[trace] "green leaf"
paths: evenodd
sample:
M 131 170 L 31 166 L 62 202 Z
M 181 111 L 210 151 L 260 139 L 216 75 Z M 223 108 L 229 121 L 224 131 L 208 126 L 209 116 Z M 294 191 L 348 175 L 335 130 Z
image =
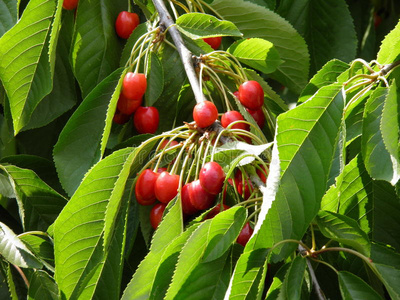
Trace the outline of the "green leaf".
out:
M 14 26 L 17 21 L 17 1 L 0 0 L 0 37 L 11 28 Z
M 6 300 L 11 300 L 11 293 L 9 290 L 7 282 L 7 267 L 5 262 L 0 262 L 0 298 Z
M 120 63 L 120 67 L 125 67 L 130 57 L 132 50 L 132 49 L 135 44 L 139 39 L 142 36 L 147 32 L 147 27 L 146 23 L 140 23 L 134 30 L 126 42 L 121 55 Z
M 300 104 L 304 102 L 310 98 L 313 94 L 317 92 L 319 88 L 335 83 L 337 80 L 339 75 L 346 71 L 350 66 L 346 63 L 338 59 L 334 59 L 329 61 L 312 77 L 310 81 L 301 93 L 297 103 Z
M 241 62 L 266 74 L 274 72 L 278 66 L 282 63 L 278 52 L 275 48 L 272 43 L 266 40 L 258 38 L 253 38 L 249 39 L 244 39 L 237 42 L 230 46 L 227 51 L 232 54 Z
M 298 255 L 292 262 L 289 267 L 286 273 L 281 287 L 280 292 L 278 299 L 300 299 L 301 295 L 302 284 L 305 276 L 306 259 Z
M 0 253 L 6 260 L 12 264 L 16 265 L 23 268 L 34 268 L 38 269 L 42 268 L 42 264 L 38 260 L 20 239 L 15 234 L 11 229 L 4 224 L 0 222 Z
M 164 71 L 161 63 L 156 53 L 152 52 L 150 54 L 150 70 L 148 71 L 147 88 L 145 95 L 146 99 L 146 106 L 152 106 L 158 99 L 163 92 L 164 84 Z
M 0 169 L 6 173 L 13 187 L 16 197 L 23 226 L 25 230 L 40 230 L 45 231 L 55 220 L 60 212 L 67 203 L 67 199 L 52 189 L 37 176 L 33 171 L 16 167 L 11 165 L 0 166 Z
M 356 299 L 375 300 L 382 300 L 381 296 L 370 286 L 364 281 L 352 273 L 345 271 L 338 272 L 339 283 L 341 294 L 344 299 L 349 299 L 349 300 L 353 299 L 358 300 Z
M 26 233 L 19 236 L 19 237 L 34 254 L 43 265 L 51 271 L 54 272 L 54 249 L 53 244 L 49 237 L 41 235 L 28 234 Z
M 397 119 L 396 86 L 394 85 L 390 90 L 392 90 L 391 96 L 389 97 L 389 89 L 385 88 L 377 88 L 372 94 L 365 106 L 363 121 L 362 144 L 362 154 L 366 168 L 372 178 L 389 181 L 393 185 L 400 179 L 400 168 L 397 164 L 398 160 L 397 146 L 398 140 L 388 140 L 399 133 L 394 132 L 399 129 L 397 120 L 393 120 L 393 113 L 387 112 L 384 120 L 383 112 L 385 104 L 389 99 L 389 109 L 396 109 L 394 113 Z M 395 142 L 395 153 L 393 153 L 396 157 L 392 158 L 384 142 L 382 130 L 382 124 L 385 131 L 386 143 L 390 145 L 393 152 L 393 145 Z M 394 122 L 390 124 L 383 124 L 388 121 Z M 392 129 L 387 126 L 394 126 Z M 393 129 L 393 134 L 391 137 L 392 131 Z
M 128 148 L 115 152 L 95 165 L 85 177 L 82 183 L 56 220 L 54 229 L 55 263 L 56 267 L 55 276 L 61 293 L 67 298 L 82 295 L 93 295 L 96 284 L 102 272 L 106 255 L 103 251 L 103 235 L 105 222 L 104 220 L 107 206 L 112 195 L 119 175 L 133 149 Z M 122 255 L 117 251 L 110 251 L 111 255 Z
M 51 25 L 56 8 L 56 4 L 55 0 L 34 0 L 29 2 L 19 22 L 0 38 L 0 55 L 2 59 L 0 62 L 0 76 L 9 99 L 15 134 L 17 133 L 28 123 L 32 113 L 42 98 L 50 92 L 52 88 L 52 75 L 53 69 L 51 65 L 53 49 L 49 48 Z
M 71 117 L 63 129 L 54 148 L 53 155 L 60 181 L 63 187 L 69 195 L 72 195 L 80 183 L 86 172 L 96 163 L 100 160 L 104 152 L 112 123 L 112 116 L 115 110 L 122 82 L 121 69 L 118 69 L 98 85 L 84 100 Z M 86 134 L 90 131 L 90 135 Z
M 282 266 L 279 269 L 274 275 L 272 282 L 269 287 L 265 300 L 273 300 L 278 299 L 279 294 L 281 289 L 284 278 L 291 263 L 287 263 Z
M 382 42 L 380 49 L 377 56 L 377 61 L 381 64 L 385 64 L 394 63 L 394 62 L 399 60 L 400 58 L 400 23 L 399 21 L 394 29 L 391 30 L 391 31 L 385 38 Z
M 356 221 L 350 218 L 343 215 L 331 212 L 325 211 L 320 211 L 317 216 L 316 219 L 319 228 L 324 235 L 328 238 L 350 246 L 354 248 L 358 251 L 367 256 L 369 256 L 371 247 L 369 239 L 366 233 L 360 229 Z
M 245 209 L 242 207 L 234 207 L 220 213 L 211 220 L 204 221 L 193 233 L 181 251 L 172 282 L 169 288 L 165 299 L 173 299 L 182 292 L 182 288 L 192 273 L 203 264 L 207 264 L 205 255 L 213 255 L 209 258 L 217 258 L 222 256 L 237 237 L 241 228 L 235 225 L 236 219 L 244 221 L 245 215 Z M 204 294 L 205 299 L 209 299 L 208 295 Z M 206 274 L 198 274 L 198 277 L 204 276 Z M 226 233 L 226 237 L 220 237 Z
M 118 67 L 122 50 L 122 41 L 118 37 L 115 31 L 115 21 L 119 13 L 126 9 L 126 4 L 122 1 L 116 2 L 112 0 L 101 0 L 97 1 L 84 1 L 80 2 L 77 12 L 75 27 L 72 45 L 71 58 L 72 65 L 75 76 L 79 83 L 84 98 L 88 95 L 90 91 L 109 75 Z
M 357 39 L 352 17 L 350 14 L 346 1 L 342 0 L 315 1 L 315 0 L 287 0 L 281 3 L 278 12 L 293 25 L 304 38 L 309 47 L 311 67 L 311 75 L 316 72 L 329 60 L 335 58 L 348 62 L 355 58 L 357 47 Z
M 212 37 L 221 36 L 242 36 L 241 32 L 238 29 L 232 22 L 218 19 L 214 16 L 202 13 L 188 13 L 182 15 L 176 20 L 176 24 L 179 30 L 190 38 L 195 39 Z
M 223 18 L 234 23 L 243 34 L 244 39 L 254 37 L 261 38 L 271 42 L 279 53 L 280 57 L 284 62 L 278 66 L 277 71 L 270 76 L 279 81 L 293 91 L 299 94 L 306 84 L 308 80 L 309 64 L 309 55 L 305 41 L 291 25 L 284 19 L 277 14 L 265 8 L 249 2 L 241 0 L 216 0 L 211 3 L 211 7 Z
M 45 300 L 55 300 L 59 299 L 58 294 L 58 288 L 53 278 L 43 271 L 39 270 L 33 273 L 30 279 L 29 283 L 30 283 L 28 291 L 28 300 L 42 299 Z

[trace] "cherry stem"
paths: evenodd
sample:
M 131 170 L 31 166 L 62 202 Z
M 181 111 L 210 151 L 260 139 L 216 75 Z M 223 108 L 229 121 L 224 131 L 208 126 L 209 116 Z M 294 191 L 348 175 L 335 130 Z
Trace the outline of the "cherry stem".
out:
M 29 286 L 29 282 L 26 276 L 19 266 L 12 264 L 17 271 L 20 275 L 27 287 L 28 289 L 30 285 Z

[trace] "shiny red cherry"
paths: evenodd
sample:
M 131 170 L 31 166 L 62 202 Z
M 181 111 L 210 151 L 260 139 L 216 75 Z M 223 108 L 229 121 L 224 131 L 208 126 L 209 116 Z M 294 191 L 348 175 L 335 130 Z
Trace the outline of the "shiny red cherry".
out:
M 255 110 L 251 110 L 246 108 L 246 109 L 256 122 L 260 128 L 263 128 L 265 123 L 265 117 L 263 112 L 262 109 Z
M 256 81 L 247 81 L 240 85 L 239 90 L 239 100 L 245 107 L 253 110 L 257 110 L 261 108 L 263 106 L 264 100 L 264 93 L 262 88 L 260 84 Z
M 199 179 L 200 183 L 204 190 L 211 194 L 215 195 L 221 192 L 222 191 L 223 183 L 225 179 L 225 174 L 222 168 L 218 163 L 214 162 L 207 162 L 201 169 L 199 175 Z
M 141 105 L 142 101 L 142 97 L 138 100 L 130 99 L 123 95 L 125 94 L 121 93 L 117 103 L 117 107 L 120 112 L 126 115 L 130 115 L 134 113 Z
M 177 195 L 178 191 L 180 176 L 178 175 L 168 173 L 170 172 L 164 171 L 158 177 L 155 183 L 154 189 L 156 197 L 159 201 L 164 203 L 166 204 L 170 201 Z
M 200 183 L 200 179 L 195 181 L 191 182 L 189 188 L 189 195 L 191 204 L 197 209 L 200 210 L 204 210 L 210 208 L 214 202 L 215 198 L 215 195 L 213 195 L 204 190 Z
M 187 215 L 191 215 L 197 212 L 198 211 L 192 204 L 190 200 L 189 191 L 189 189 L 190 183 L 186 183 L 182 188 L 181 193 L 182 209 L 183 213 Z
M 63 8 L 67 10 L 72 10 L 76 8 L 78 4 L 79 0 L 64 0 L 63 3 Z
M 248 221 L 244 226 L 239 234 L 237 239 L 237 243 L 241 244 L 244 247 L 246 245 L 250 238 L 254 230 L 251 227 Z
M 213 48 L 215 50 L 219 48 L 222 41 L 222 37 L 220 36 L 217 37 L 203 38 L 203 41 L 210 45 L 212 49 Z
M 153 134 L 157 131 L 159 122 L 159 115 L 158 110 L 154 107 L 139 107 L 136 111 L 134 115 L 133 122 L 134 120 L 134 125 L 137 131 L 142 134 L 146 133 L 150 133 Z
M 269 172 L 268 168 L 264 168 L 263 166 L 259 166 L 263 169 L 258 169 L 257 167 L 256 172 L 260 179 L 263 183 L 266 183 L 267 177 Z
M 150 214 L 150 223 L 154 230 L 157 228 L 162 219 L 166 206 L 167 205 L 162 203 L 158 203 L 151 209 Z
M 218 116 L 218 111 L 216 107 L 212 102 L 208 101 L 204 101 L 195 105 L 194 109 L 193 110 L 193 118 L 196 123 L 198 127 L 203 128 L 207 127 L 213 124 L 216 120 Z
M 206 216 L 206 219 L 210 219 L 213 218 L 222 211 L 226 210 L 230 208 L 230 206 L 223 204 L 222 210 L 221 208 L 221 204 L 217 204 Z
M 139 17 L 136 13 L 132 13 L 127 11 L 124 11 L 120 12 L 116 20 L 115 25 L 116 33 L 117 31 L 118 36 L 124 39 L 128 39 L 131 34 L 135 28 L 139 25 Z
M 221 125 L 225 128 L 229 126 L 229 124 L 230 124 L 237 121 L 244 121 L 244 119 L 240 112 L 236 111 L 229 111 L 225 113 L 224 113 L 221 118 Z M 249 125 L 245 123 L 237 123 L 230 128 L 235 129 L 249 130 Z
M 157 179 L 159 174 L 155 173 L 151 170 L 149 169 L 145 169 L 139 176 L 136 183 L 135 188 L 135 194 L 137 202 L 142 205 L 150 205 L 154 203 L 156 199 L 155 190 L 155 183 Z
M 141 73 L 139 73 L 127 72 L 123 80 L 122 87 L 122 92 L 126 98 L 130 99 L 137 100 L 141 99 L 146 91 L 147 87 L 147 80 L 145 74 Z

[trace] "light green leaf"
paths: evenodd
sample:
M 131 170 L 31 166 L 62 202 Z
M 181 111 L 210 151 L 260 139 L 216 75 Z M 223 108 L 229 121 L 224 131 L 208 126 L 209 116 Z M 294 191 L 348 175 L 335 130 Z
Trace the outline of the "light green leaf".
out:
M 293 91 L 299 94 L 306 84 L 308 80 L 309 64 L 309 55 L 305 41 L 291 25 L 284 19 L 277 14 L 264 7 L 242 0 L 215 0 L 210 5 L 223 18 L 234 23 L 243 34 L 244 39 L 254 37 L 261 38 L 271 42 L 275 47 L 284 63 L 278 66 L 277 71 L 270 76 L 279 81 Z
M 280 291 L 278 298 L 283 300 L 288 299 L 292 299 L 290 300 L 300 299 L 301 295 L 302 284 L 305 276 L 306 259 L 300 256 L 297 256 L 290 265 L 285 275 Z
M 278 66 L 282 63 L 278 52 L 275 48 L 272 43 L 266 40 L 258 38 L 252 38 L 248 39 L 244 39 L 237 42 L 230 46 L 227 51 L 232 54 L 241 62 L 266 74 L 274 72 Z
M 12 264 L 16 265 L 23 268 L 34 268 L 38 269 L 42 268 L 42 265 L 33 254 L 19 238 L 15 234 L 11 229 L 4 224 L 0 222 L 0 253 L 6 260 Z
M 366 233 L 360 229 L 356 221 L 350 218 L 343 215 L 331 212 L 325 211 L 320 211 L 317 216 L 316 219 L 319 228 L 324 236 L 328 237 L 328 238 L 350 246 L 354 248 L 358 251 L 367 256 L 371 255 L 370 254 L 370 247 L 371 247 L 369 239 Z
M 48 269 L 54 273 L 54 250 L 53 243 L 50 238 L 43 235 L 37 235 L 25 233 L 19 236 L 19 237 L 26 245 L 32 252 L 41 263 Z
M 152 52 L 150 54 L 150 65 L 148 73 L 147 85 L 147 89 L 145 94 L 146 100 L 146 106 L 152 106 L 158 99 L 163 92 L 164 84 L 164 71 L 161 63 L 156 53 Z
M 84 99 L 95 86 L 112 73 L 119 65 L 122 49 L 122 40 L 119 39 L 115 31 L 115 21 L 118 15 L 121 11 L 126 10 L 126 3 L 122 1 L 116 2 L 112 0 L 101 0 L 97 1 L 80 1 L 77 12 L 74 35 L 72 45 L 71 58 L 73 70 L 81 88 Z
M 396 26 L 385 38 L 382 42 L 380 49 L 377 56 L 377 61 L 381 64 L 385 64 L 394 63 L 394 62 L 399 60 L 400 58 L 400 21 Z
M 242 34 L 238 29 L 232 22 L 218 19 L 214 16 L 202 13 L 189 13 L 181 15 L 176 21 L 176 24 L 179 30 L 190 38 L 195 39 L 211 37 L 224 36 L 236 36 L 240 37 Z
M 12 27 L 14 26 L 17 21 L 17 1 L 0 0 L 0 37 Z
M 345 271 L 341 271 L 338 273 L 339 285 L 340 289 L 343 299 L 356 300 L 360 299 L 371 300 L 382 300 L 382 298 L 373 288 L 360 278 L 353 274 L 349 272 Z
M 17 133 L 28 123 L 32 113 L 42 98 L 50 92 L 52 88 L 52 78 L 53 66 L 51 65 L 53 50 L 49 45 L 51 26 L 56 7 L 55 0 L 33 0 L 28 3 L 19 22 L 11 29 L 0 38 L 0 55 L 2 59 L 0 62 L 0 76 L 9 99 L 15 134 Z M 57 27 L 57 23 L 53 26 Z M 50 46 L 54 46 L 53 42 Z
M 58 292 L 58 288 L 53 278 L 43 271 L 39 270 L 33 273 L 30 279 L 29 283 L 30 283 L 28 291 L 28 300 L 35 300 L 39 299 L 46 300 L 55 300 L 59 299 Z

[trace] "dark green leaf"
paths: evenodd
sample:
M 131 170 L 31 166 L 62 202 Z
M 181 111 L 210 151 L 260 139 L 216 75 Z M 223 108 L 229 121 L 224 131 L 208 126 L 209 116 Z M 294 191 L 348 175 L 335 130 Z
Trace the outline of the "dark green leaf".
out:
M 17 1 L 0 0 L 0 37 L 6 32 L 13 26 L 14 26 L 17 21 Z
M 38 299 L 47 300 L 55 300 L 59 299 L 58 292 L 58 288 L 53 278 L 43 271 L 39 270 L 34 272 L 30 279 L 30 285 L 28 291 L 28 300 L 34 300 Z
M 370 300 L 383 300 L 376 291 L 364 281 L 362 279 L 351 273 L 346 271 L 340 271 L 338 274 L 340 288 L 343 299 L 356 300 L 361 299 Z
M 41 235 L 28 234 L 26 233 L 19 236 L 19 237 L 42 263 L 46 267 L 54 273 L 54 249 L 53 244 L 49 237 Z
M 152 106 L 158 99 L 162 93 L 164 86 L 164 71 L 161 63 L 156 53 L 152 52 L 150 54 L 150 70 L 148 71 L 147 88 L 145 95 L 146 97 L 146 106 Z
M 133 47 L 140 37 L 144 35 L 147 31 L 147 27 L 146 23 L 143 23 L 138 25 L 127 40 L 121 55 L 120 63 L 120 67 L 125 67 L 129 60 L 131 55 L 132 49 Z
M 273 300 L 278 299 L 284 278 L 291 263 L 287 263 L 280 267 L 279 269 L 274 275 L 271 285 L 269 287 L 265 300 Z
M 280 289 L 280 293 L 277 299 L 300 299 L 301 295 L 302 284 L 305 276 L 306 259 L 301 257 L 302 256 L 297 256 L 292 262 L 289 267 L 285 275 L 282 285 Z
M 188 13 L 180 16 L 176 21 L 179 30 L 189 37 L 193 39 L 221 36 L 241 36 L 242 34 L 238 29 L 232 22 L 224 20 L 220 20 L 215 17 L 214 16 L 202 13 Z

